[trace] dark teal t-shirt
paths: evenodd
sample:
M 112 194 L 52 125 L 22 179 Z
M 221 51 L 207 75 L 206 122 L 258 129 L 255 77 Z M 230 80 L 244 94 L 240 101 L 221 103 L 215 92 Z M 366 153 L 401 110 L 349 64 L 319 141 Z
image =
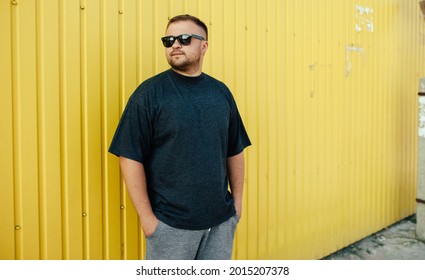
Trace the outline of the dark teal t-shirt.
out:
M 235 214 L 232 194 L 228 191 L 227 158 L 238 154 L 251 144 L 231 93 L 225 84 L 204 73 L 197 77 L 189 77 L 181 75 L 171 70 L 167 70 L 143 82 L 135 91 L 130 98 L 117 128 L 109 150 L 113 154 L 141 162 L 144 166 L 147 180 L 148 192 L 153 211 L 159 220 L 173 227 L 194 230 L 210 228 L 219 224 Z

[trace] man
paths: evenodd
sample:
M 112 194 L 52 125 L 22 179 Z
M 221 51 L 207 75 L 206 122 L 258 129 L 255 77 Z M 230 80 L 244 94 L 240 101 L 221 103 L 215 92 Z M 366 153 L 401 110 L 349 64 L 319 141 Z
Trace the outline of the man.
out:
M 181 15 L 170 19 L 166 31 L 166 36 L 162 38 L 166 57 L 171 68 L 145 81 L 138 87 L 130 98 L 117 129 L 109 151 L 120 157 L 120 165 L 130 198 L 138 214 L 147 243 L 146 259 L 231 259 L 234 234 L 237 223 L 242 213 L 242 198 L 244 178 L 244 159 L 243 150 L 251 144 L 230 91 L 224 84 L 202 72 L 202 62 L 208 47 L 208 30 L 205 24 L 197 18 L 189 15 Z

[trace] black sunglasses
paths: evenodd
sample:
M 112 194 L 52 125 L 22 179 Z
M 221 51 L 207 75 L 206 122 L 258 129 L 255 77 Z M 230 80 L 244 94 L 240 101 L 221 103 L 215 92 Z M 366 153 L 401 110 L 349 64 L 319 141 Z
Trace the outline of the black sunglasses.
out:
M 176 40 L 177 39 L 181 45 L 187 46 L 188 45 L 191 43 L 191 38 L 193 37 L 200 40 L 204 41 L 205 39 L 202 37 L 198 35 L 192 34 L 181 34 L 183 35 L 175 36 L 166 36 L 161 38 L 161 39 L 163 43 L 164 47 L 168 48 L 172 47 Z

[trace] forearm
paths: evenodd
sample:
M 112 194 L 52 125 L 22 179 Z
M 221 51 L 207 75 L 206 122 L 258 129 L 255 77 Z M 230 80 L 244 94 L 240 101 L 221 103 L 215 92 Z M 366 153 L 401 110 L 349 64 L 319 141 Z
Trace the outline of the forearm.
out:
M 152 227 L 156 227 L 156 218 L 152 210 L 151 204 L 149 198 L 147 190 L 146 177 L 144 168 L 143 164 L 133 160 L 122 157 L 120 157 L 120 165 L 128 193 L 141 222 L 143 230 L 147 236 L 153 231 Z
M 238 217 L 241 217 L 242 211 L 242 202 L 244 183 L 244 155 L 242 151 L 240 154 L 227 158 L 227 163 L 229 182 L 230 187 L 234 200 L 234 202 Z

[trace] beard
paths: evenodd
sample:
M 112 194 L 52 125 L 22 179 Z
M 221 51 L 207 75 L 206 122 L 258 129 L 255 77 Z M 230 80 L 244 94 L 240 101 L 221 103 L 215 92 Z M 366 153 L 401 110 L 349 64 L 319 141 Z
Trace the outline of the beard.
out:
M 186 60 L 182 61 L 175 61 L 171 59 L 169 61 L 169 65 L 174 69 L 184 72 L 188 71 L 191 67 L 191 65 L 193 64 Z
M 168 62 L 171 67 L 176 70 L 183 72 L 187 72 L 191 69 L 193 68 L 197 68 L 200 64 L 200 57 L 189 58 L 184 54 L 183 54 L 178 57 L 176 57 L 172 56 L 168 57 Z

